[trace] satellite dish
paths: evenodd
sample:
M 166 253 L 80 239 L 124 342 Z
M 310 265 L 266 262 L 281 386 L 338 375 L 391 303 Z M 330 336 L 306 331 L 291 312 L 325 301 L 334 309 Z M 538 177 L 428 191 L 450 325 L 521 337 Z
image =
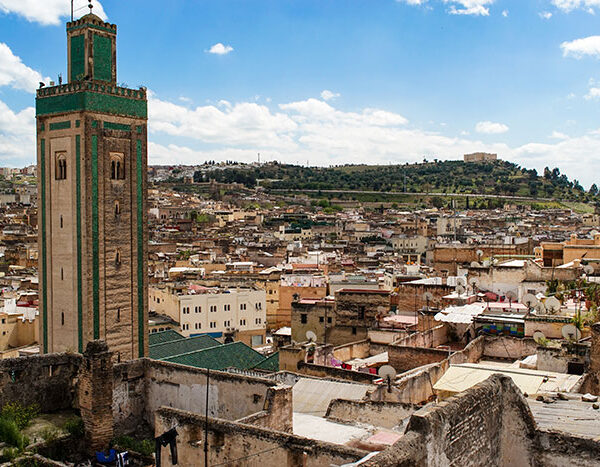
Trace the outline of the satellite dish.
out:
M 455 290 L 456 290 L 457 294 L 460 295 L 464 294 L 466 289 L 465 288 L 464 286 L 460 285 L 458 286 L 457 286 Z
M 470 263 L 470 267 L 472 268 L 476 268 L 480 267 L 480 264 L 478 262 L 474 261 Z
M 579 340 L 581 337 L 581 332 L 575 325 L 571 324 L 566 324 L 568 325 L 563 326 L 561 330 L 562 335 L 565 339 L 570 340 Z
M 464 286 L 466 283 L 465 279 L 463 277 L 459 277 L 457 280 L 457 285 L 462 286 Z
M 379 376 L 385 379 L 390 378 L 390 379 L 394 379 L 396 377 L 397 373 L 395 369 L 390 365 L 383 365 L 383 366 L 379 368 L 378 373 Z
M 476 255 L 480 258 L 482 257 L 484 253 L 483 252 L 483 251 L 479 249 L 479 250 L 476 251 Z
M 483 267 L 487 268 L 488 267 L 491 265 L 491 261 L 489 260 L 484 260 L 483 263 Z
M 593 266 L 592 266 L 588 264 L 583 269 L 586 274 L 589 275 L 593 274 L 594 270 Z
M 552 296 L 546 300 L 544 304 L 546 309 L 549 313 L 553 314 L 559 311 L 561 306 L 559 300 Z
M 536 343 L 540 344 L 540 342 L 546 339 L 546 338 L 543 332 L 539 331 L 535 331 L 533 334 L 533 338 Z
M 544 303 L 538 301 L 534 308 L 536 312 L 536 314 L 542 314 L 546 313 L 546 308 L 544 304 Z
M 312 331 L 310 330 L 306 332 L 306 337 L 308 341 L 312 342 L 316 342 L 317 338 L 317 335 Z
M 430 292 L 425 292 L 423 295 L 423 299 L 428 302 L 433 300 L 434 298 L 433 294 Z
M 509 291 L 504 295 L 512 302 L 516 301 L 517 297 L 517 296 L 513 291 Z
M 526 294 L 523 298 L 522 303 L 528 307 L 530 309 L 534 308 L 539 302 L 537 298 L 532 294 Z

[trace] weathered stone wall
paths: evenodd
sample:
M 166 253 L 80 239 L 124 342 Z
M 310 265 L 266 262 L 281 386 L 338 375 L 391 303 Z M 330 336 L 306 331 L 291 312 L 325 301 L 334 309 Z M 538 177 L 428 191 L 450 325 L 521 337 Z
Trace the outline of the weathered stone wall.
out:
M 24 405 L 38 404 L 42 412 L 51 412 L 73 408 L 77 406 L 76 383 L 79 369 L 83 361 L 82 355 L 68 354 L 49 354 L 40 356 L 12 358 L 0 360 L 0 407 L 9 402 L 18 402 Z
M 421 366 L 433 363 L 437 363 L 447 359 L 449 355 L 448 351 L 427 348 L 411 347 L 406 347 L 391 345 L 387 348 L 389 359 L 389 363 L 399 374 Z
M 358 401 L 339 399 L 335 399 L 331 401 L 326 414 L 326 417 L 334 421 L 352 422 L 357 422 L 390 429 L 402 424 L 402 421 L 411 415 L 418 409 L 416 405 L 394 402 L 364 401 Z
M 207 370 L 201 369 L 169 363 L 149 360 L 146 364 L 146 388 L 147 392 L 145 408 L 145 419 L 151 423 L 155 411 L 161 406 L 168 406 L 203 414 L 206 406 Z M 268 389 L 277 386 L 276 382 L 270 380 L 226 373 L 215 371 L 210 371 L 209 396 L 209 416 L 217 417 L 229 420 L 236 420 L 264 410 Z
M 484 337 L 479 337 L 472 341 L 462 350 L 454 353 L 450 356 L 440 362 L 416 368 L 399 376 L 391 394 L 382 386 L 370 394 L 370 399 L 376 401 L 387 400 L 415 404 L 419 404 L 434 399 L 436 395 L 433 387 L 438 380 L 443 376 L 451 364 L 470 363 L 477 363 L 481 358 L 483 353 L 484 343 Z
M 425 465 L 439 467 L 451 465 L 470 466 L 523 466 L 536 464 L 532 455 L 535 451 L 535 424 L 529 408 L 521 393 L 508 376 L 493 375 L 488 380 L 457 396 L 431 407 L 424 408 L 412 415 L 406 433 L 413 436 L 403 438 L 391 448 L 376 456 L 363 465 L 370 467 L 379 467 L 403 465 Z M 418 439 L 424 444 L 424 449 L 417 449 Z
M 504 358 L 512 360 L 521 359 L 527 356 L 535 354 L 537 350 L 537 345 L 533 339 L 527 338 L 517 338 L 505 336 L 485 336 L 485 343 L 483 357 Z
M 317 467 L 343 464 L 353 462 L 365 456 L 367 452 L 344 446 L 321 442 L 285 433 L 209 417 L 208 426 L 209 465 L 218 465 L 226 461 L 227 465 L 262 466 Z M 163 407 L 155 413 L 155 435 L 158 436 L 176 425 L 179 436 L 177 440 L 179 465 L 204 467 L 204 435 L 205 420 L 203 416 L 175 409 Z M 168 449 L 163 449 L 162 466 L 167 467 L 173 466 Z
M 342 361 L 346 361 L 357 358 L 365 358 L 370 356 L 370 342 L 367 340 L 363 340 L 354 342 L 339 346 L 335 347 L 333 350 L 333 357 L 337 359 Z
M 420 310 L 428 306 L 431 308 L 443 308 L 444 302 L 443 297 L 453 292 L 455 288 L 444 284 L 439 285 L 423 284 L 416 284 L 408 282 L 400 284 L 397 291 L 397 295 L 393 296 L 392 303 L 397 305 L 397 309 L 402 312 Z M 433 295 L 433 299 L 428 301 L 423 296 L 428 292 Z
M 300 362 L 297 371 L 303 374 L 317 377 L 343 379 L 341 380 L 351 381 L 368 384 L 372 384 L 374 380 L 380 379 L 380 376 L 357 371 L 347 370 L 340 368 L 321 365 L 311 364 Z
M 115 429 L 115 433 L 117 436 L 131 433 L 137 431 L 149 431 L 149 424 L 145 416 L 145 411 L 147 396 L 147 387 L 145 375 L 146 371 L 146 367 L 149 360 L 145 359 L 138 359 L 115 365 L 113 369 L 113 413 Z
M 423 347 L 434 348 L 440 345 L 446 344 L 448 341 L 448 328 L 446 324 L 440 324 L 435 327 L 423 332 L 414 333 L 393 343 L 396 345 L 408 347 Z

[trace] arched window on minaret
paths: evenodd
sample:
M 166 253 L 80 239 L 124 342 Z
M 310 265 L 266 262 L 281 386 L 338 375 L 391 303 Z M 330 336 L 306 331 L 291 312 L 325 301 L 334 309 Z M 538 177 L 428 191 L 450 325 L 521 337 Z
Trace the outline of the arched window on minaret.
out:
M 125 175 L 124 156 L 121 154 L 111 154 L 110 177 L 113 180 L 125 180 Z
M 55 169 L 55 180 L 66 180 L 67 176 L 67 168 L 66 153 L 62 152 L 56 154 Z

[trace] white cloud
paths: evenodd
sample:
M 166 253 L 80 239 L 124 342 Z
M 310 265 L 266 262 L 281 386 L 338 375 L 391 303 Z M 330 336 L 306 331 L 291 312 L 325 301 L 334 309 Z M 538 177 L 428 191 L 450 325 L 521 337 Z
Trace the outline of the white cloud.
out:
M 505 18 L 509 16 L 509 11 L 507 10 L 503 10 L 502 12 L 502 16 L 505 17 Z
M 208 53 L 220 55 L 224 55 L 228 54 L 234 50 L 230 45 L 225 45 L 221 43 L 216 43 L 206 52 Z
M 31 22 L 37 22 L 46 25 L 56 25 L 60 24 L 62 19 L 70 19 L 70 2 L 66 0 L 0 0 L 0 12 L 17 14 L 25 18 Z M 86 0 L 74 0 L 75 18 L 78 18 L 90 12 L 87 7 L 88 3 Z M 105 20 L 107 17 L 100 1 L 96 0 L 92 3 L 94 4 L 93 13 Z
M 509 127 L 506 125 L 501 123 L 497 123 L 489 121 L 483 121 L 476 124 L 475 129 L 478 133 L 487 134 L 500 134 L 509 131 Z
M 321 96 L 323 100 L 327 101 L 340 97 L 340 94 L 339 93 L 335 93 L 329 90 L 324 90 L 321 92 Z
M 462 15 L 489 16 L 489 10 L 488 6 L 494 3 L 495 0 L 444 0 L 444 3 L 450 4 L 449 14 Z
M 0 163 L 3 165 L 11 165 L 13 166 L 29 164 L 35 161 L 35 108 L 29 107 L 19 112 L 13 112 L 4 102 L 0 101 Z
M 591 87 L 588 92 L 584 97 L 587 100 L 596 99 L 600 99 L 600 87 Z
M 600 36 L 589 36 L 589 37 L 563 42 L 560 47 L 563 51 L 563 57 L 572 56 L 575 58 L 579 59 L 587 55 L 594 56 L 600 58 Z
M 600 0 L 553 0 L 552 3 L 560 10 L 567 13 L 577 9 L 581 9 L 591 14 L 595 14 L 595 8 L 600 8 Z
M 41 74 L 22 63 L 20 57 L 16 56 L 6 44 L 0 42 L 0 86 L 10 86 L 16 89 L 24 90 L 30 92 L 34 92 L 40 81 L 44 81 L 48 82 L 48 78 L 43 78 Z
M 554 130 L 550 136 L 550 138 L 555 139 L 564 140 L 569 139 L 569 136 L 561 132 L 555 131 Z
M 549 20 L 553 15 L 552 13 L 547 11 L 543 11 L 538 14 L 540 18 L 547 20 Z
M 396 0 L 397 2 L 402 3 L 406 3 L 406 4 L 415 6 L 420 5 L 427 3 L 427 0 Z

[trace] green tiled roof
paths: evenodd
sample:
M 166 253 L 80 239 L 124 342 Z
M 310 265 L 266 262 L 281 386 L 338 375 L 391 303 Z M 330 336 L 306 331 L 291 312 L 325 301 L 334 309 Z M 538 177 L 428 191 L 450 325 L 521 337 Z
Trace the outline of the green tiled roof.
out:
M 200 336 L 175 340 L 158 344 L 151 345 L 149 348 L 149 357 L 155 359 L 160 360 L 192 352 L 222 345 L 222 344 L 213 338 L 207 335 L 202 335 Z
M 149 334 L 149 346 L 160 344 L 177 340 L 185 339 L 185 337 L 173 330 L 168 330 Z
M 265 359 L 253 368 L 267 371 L 278 372 L 279 370 L 279 352 L 277 352 Z
M 164 359 L 166 361 L 201 368 L 206 368 L 216 370 L 223 370 L 230 367 L 244 370 L 253 368 L 264 360 L 263 356 L 242 342 L 236 342 L 214 347 Z

